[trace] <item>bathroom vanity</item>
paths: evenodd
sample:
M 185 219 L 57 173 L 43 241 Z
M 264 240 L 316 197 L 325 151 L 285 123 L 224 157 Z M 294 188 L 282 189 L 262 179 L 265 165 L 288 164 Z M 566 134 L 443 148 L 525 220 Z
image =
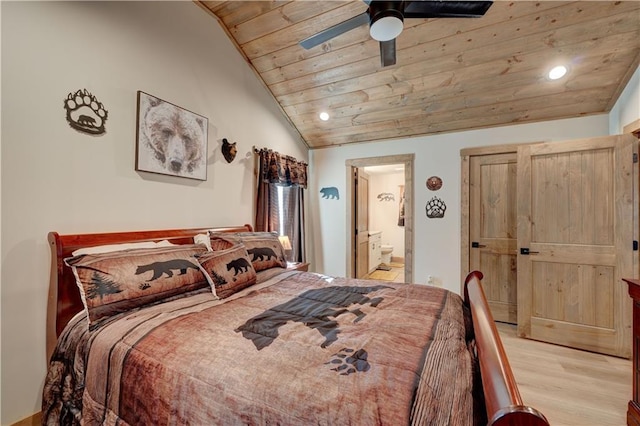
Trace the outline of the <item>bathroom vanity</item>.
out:
M 369 235 L 369 273 L 372 273 L 380 265 L 382 261 L 381 248 L 381 231 L 371 232 L 370 230 Z

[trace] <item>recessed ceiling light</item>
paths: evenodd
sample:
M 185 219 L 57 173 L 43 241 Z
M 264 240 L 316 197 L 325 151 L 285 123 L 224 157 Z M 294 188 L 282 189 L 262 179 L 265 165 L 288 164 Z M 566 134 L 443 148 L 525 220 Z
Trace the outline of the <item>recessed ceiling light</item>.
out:
M 567 68 L 564 66 L 560 65 L 551 69 L 548 74 L 549 79 L 554 80 L 555 80 L 562 78 L 567 72 Z
M 321 112 L 319 115 L 320 119 L 324 121 L 330 120 L 329 119 L 330 117 L 328 113 L 326 112 Z

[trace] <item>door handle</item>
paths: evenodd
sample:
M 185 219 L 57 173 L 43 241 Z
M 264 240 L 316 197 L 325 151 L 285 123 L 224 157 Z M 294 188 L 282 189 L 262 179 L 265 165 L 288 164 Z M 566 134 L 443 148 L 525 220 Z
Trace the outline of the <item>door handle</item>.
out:
M 523 255 L 537 254 L 540 252 L 536 251 L 530 251 L 530 249 L 525 247 L 524 247 L 520 249 L 520 254 Z
M 482 244 L 481 244 L 477 242 L 472 242 L 471 247 L 474 248 L 483 248 L 487 246 Z

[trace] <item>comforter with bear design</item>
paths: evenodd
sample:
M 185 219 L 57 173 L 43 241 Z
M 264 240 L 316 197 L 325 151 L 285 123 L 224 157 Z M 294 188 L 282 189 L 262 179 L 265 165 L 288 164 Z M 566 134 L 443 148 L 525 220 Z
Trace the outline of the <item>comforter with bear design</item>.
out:
M 94 331 L 89 331 L 84 317 L 78 315 L 64 330 L 50 364 L 43 395 L 43 424 L 163 425 L 167 424 L 218 425 L 246 424 L 319 425 L 357 424 L 362 425 L 465 425 L 486 424 L 469 315 L 459 295 L 429 286 L 327 277 L 319 274 L 289 271 L 219 301 L 205 291 L 117 316 Z

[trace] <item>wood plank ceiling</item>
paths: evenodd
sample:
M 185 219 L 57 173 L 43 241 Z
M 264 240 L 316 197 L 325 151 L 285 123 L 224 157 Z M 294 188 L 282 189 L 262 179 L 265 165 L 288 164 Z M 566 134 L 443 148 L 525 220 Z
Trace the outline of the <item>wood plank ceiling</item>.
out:
M 369 141 L 407 137 L 581 116 L 609 112 L 640 62 L 640 1 L 496 1 L 483 18 L 405 19 L 403 32 L 397 38 L 397 65 L 381 68 L 378 42 L 371 39 L 366 24 L 309 50 L 301 48 L 299 41 L 365 11 L 368 5 L 361 1 L 195 1 L 217 19 L 264 83 L 310 148 L 317 148 Z M 549 81 L 545 75 L 552 66 L 562 63 L 569 68 L 568 75 L 557 81 Z M 320 111 L 327 111 L 331 117 L 327 122 L 319 119 Z

